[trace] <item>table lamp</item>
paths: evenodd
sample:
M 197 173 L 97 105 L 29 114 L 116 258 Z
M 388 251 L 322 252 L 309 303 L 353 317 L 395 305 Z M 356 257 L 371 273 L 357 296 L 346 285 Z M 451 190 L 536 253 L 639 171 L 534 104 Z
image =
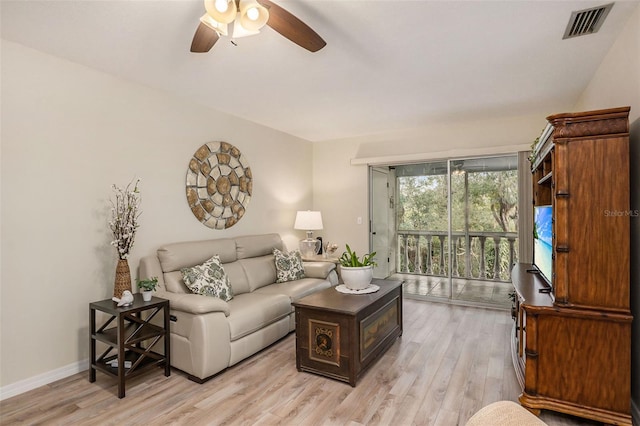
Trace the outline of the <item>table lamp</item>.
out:
M 298 211 L 294 225 L 294 229 L 307 231 L 307 238 L 300 241 L 300 249 L 302 257 L 308 258 L 315 255 L 320 251 L 321 243 L 319 240 L 312 238 L 313 230 L 319 230 L 323 229 L 322 217 L 320 211 Z

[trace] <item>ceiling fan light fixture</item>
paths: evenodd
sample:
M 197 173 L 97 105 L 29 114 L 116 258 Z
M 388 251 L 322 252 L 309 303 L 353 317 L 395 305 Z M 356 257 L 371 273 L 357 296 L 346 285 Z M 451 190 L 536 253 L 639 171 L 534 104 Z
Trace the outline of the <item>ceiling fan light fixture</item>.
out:
M 215 3 L 214 3 L 216 10 L 220 12 L 221 13 L 223 13 L 227 11 L 229 7 L 229 1 L 227 0 L 215 0 Z
M 208 15 L 216 21 L 220 23 L 227 24 L 233 22 L 237 14 L 237 10 L 235 0 L 204 0 L 204 4 Z
M 251 36 L 259 34 L 259 30 L 250 30 L 244 27 L 239 20 L 233 22 L 231 28 L 230 35 L 233 39 Z
M 240 0 L 239 5 L 239 11 L 240 15 L 239 20 L 242 27 L 249 31 L 257 31 L 266 25 L 269 18 L 269 11 L 255 0 Z
M 201 18 L 192 40 L 190 51 L 196 53 L 209 52 L 221 36 L 230 36 L 232 44 L 237 45 L 233 39 L 258 34 L 261 28 L 267 25 L 286 39 L 311 52 L 316 52 L 326 46 L 326 42 L 312 29 L 298 18 L 286 10 L 270 0 L 203 0 L 207 14 Z
M 253 21 L 257 20 L 259 17 L 259 13 L 260 13 L 257 8 L 253 7 L 251 8 L 249 8 L 246 13 L 247 18 Z
M 200 19 L 201 22 L 210 28 L 214 30 L 220 35 L 227 36 L 228 34 L 228 25 L 225 23 L 218 22 L 214 19 L 208 14 L 204 14 Z

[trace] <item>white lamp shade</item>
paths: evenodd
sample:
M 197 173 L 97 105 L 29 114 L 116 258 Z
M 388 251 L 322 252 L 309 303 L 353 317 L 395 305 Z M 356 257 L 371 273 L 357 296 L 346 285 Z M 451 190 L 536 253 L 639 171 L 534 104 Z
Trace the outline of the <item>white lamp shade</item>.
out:
M 232 25 L 231 36 L 233 39 L 238 38 L 250 36 L 259 34 L 259 30 L 249 30 L 245 28 L 242 26 L 240 20 L 235 20 Z
M 323 229 L 323 224 L 321 215 L 321 211 L 298 211 L 296 217 L 294 225 L 294 229 L 310 231 L 315 230 L 319 230 Z
M 228 35 L 227 27 L 229 26 L 227 24 L 218 22 L 209 15 L 205 13 L 200 19 L 201 22 L 217 32 L 217 33 L 221 35 L 226 36 Z
M 235 0 L 204 0 L 204 4 L 208 15 L 218 22 L 226 24 L 230 23 L 236 18 L 237 10 Z
M 239 7 L 239 11 L 240 15 L 239 20 L 243 28 L 249 31 L 258 31 L 266 24 L 269 18 L 269 14 L 267 9 L 255 0 L 240 0 Z

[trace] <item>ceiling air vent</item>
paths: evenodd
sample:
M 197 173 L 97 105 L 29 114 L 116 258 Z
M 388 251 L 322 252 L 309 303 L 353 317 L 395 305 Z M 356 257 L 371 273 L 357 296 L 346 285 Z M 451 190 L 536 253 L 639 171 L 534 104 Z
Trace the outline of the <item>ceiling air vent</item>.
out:
M 590 34 L 597 32 L 601 26 L 612 7 L 614 3 L 611 3 L 603 6 L 572 12 L 571 16 L 565 31 L 563 39 L 565 39 Z

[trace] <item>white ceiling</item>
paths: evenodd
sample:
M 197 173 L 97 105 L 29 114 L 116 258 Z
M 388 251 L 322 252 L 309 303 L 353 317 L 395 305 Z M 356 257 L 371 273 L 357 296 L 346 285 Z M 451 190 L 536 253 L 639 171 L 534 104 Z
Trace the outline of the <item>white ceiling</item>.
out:
M 147 1 L 118 0 L 48 1 L 1 1 L 2 38 L 140 83 L 186 97 L 197 102 L 314 142 L 412 128 L 439 121 L 481 119 L 495 116 L 555 113 L 560 108 L 570 108 L 581 94 L 639 1 L 617 1 L 599 33 L 562 41 L 564 30 L 572 11 L 604 4 L 608 1 L 459 1 L 273 0 L 305 22 L 326 40 L 327 46 L 315 54 L 302 49 L 267 27 L 258 36 L 238 39 L 236 47 L 223 37 L 208 54 L 189 53 L 191 40 L 204 9 L 202 0 Z

